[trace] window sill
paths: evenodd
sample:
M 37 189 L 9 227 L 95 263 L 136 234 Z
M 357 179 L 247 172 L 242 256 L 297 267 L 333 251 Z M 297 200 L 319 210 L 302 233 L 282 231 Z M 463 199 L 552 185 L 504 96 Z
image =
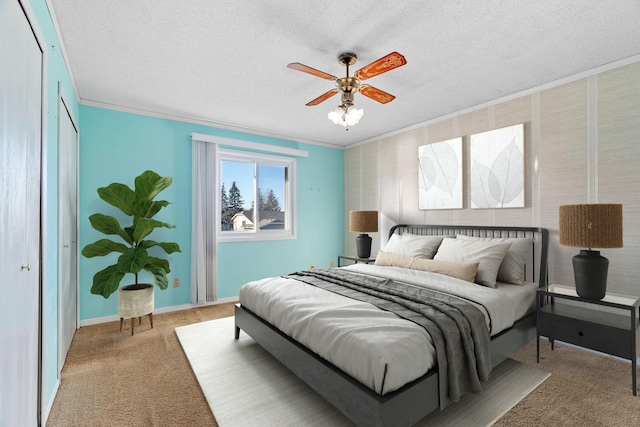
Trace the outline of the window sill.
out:
M 292 240 L 296 239 L 296 235 L 289 233 L 263 233 L 258 234 L 250 233 L 246 233 L 231 235 L 218 234 L 217 239 L 217 243 L 236 242 L 268 241 L 273 240 Z

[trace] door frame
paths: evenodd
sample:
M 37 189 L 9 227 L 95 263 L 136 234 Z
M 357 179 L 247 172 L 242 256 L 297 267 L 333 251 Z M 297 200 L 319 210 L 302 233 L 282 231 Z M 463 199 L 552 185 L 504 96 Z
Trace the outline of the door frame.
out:
M 80 132 L 78 122 L 75 118 L 73 113 L 68 106 L 67 99 L 61 82 L 58 82 L 58 109 L 57 113 L 58 117 L 57 123 L 58 159 L 57 165 L 58 189 L 58 240 L 61 238 L 60 203 L 60 140 L 60 121 L 63 114 L 67 114 L 76 132 L 75 150 L 73 154 L 75 158 L 75 192 L 76 196 L 75 211 L 76 216 L 75 229 L 76 240 L 75 263 L 75 271 L 70 273 L 75 276 L 75 323 L 77 331 L 79 324 L 79 255 L 78 245 L 79 231 L 79 205 L 78 201 L 79 187 L 79 148 Z M 57 275 L 58 279 L 57 290 L 57 368 L 56 377 L 59 381 L 62 368 L 61 345 L 61 329 L 63 325 L 61 319 L 59 293 L 62 274 L 60 267 L 60 256 L 58 256 L 58 270 Z M 58 241 L 58 249 L 60 245 L 63 242 Z

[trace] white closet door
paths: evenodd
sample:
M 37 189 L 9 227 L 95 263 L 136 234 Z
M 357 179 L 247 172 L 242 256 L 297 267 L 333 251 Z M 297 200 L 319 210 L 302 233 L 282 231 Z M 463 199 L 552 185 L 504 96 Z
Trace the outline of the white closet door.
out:
M 77 319 L 77 258 L 78 254 L 77 241 L 77 163 L 78 131 L 61 95 L 59 99 L 58 112 L 58 151 L 59 155 L 58 170 L 59 241 L 58 319 L 59 334 L 58 339 L 58 373 L 61 371 L 78 324 Z
M 26 17 L 17 0 L 0 0 L 0 26 L 2 33 L 0 40 L 0 276 L 0 406 L 0 426 L 38 426 L 39 375 L 40 271 L 40 198 L 42 123 L 42 71 L 43 55 Z

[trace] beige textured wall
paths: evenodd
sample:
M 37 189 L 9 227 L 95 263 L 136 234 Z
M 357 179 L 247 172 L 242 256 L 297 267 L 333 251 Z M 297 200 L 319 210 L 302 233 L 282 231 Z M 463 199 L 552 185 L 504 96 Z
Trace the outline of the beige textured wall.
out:
M 347 254 L 355 254 L 355 234 L 348 231 L 348 210 L 378 210 L 393 223 L 409 223 L 541 226 L 550 229 L 550 282 L 573 285 L 571 258 L 580 249 L 560 246 L 558 242 L 558 208 L 561 204 L 580 203 L 623 203 L 624 247 L 620 249 L 606 249 L 601 252 L 610 260 L 608 291 L 640 296 L 640 263 L 636 260 L 640 254 L 640 62 L 628 65 L 525 96 L 434 122 L 417 129 L 347 149 L 345 157 L 345 250 Z M 526 207 L 515 209 L 470 209 L 469 187 L 469 135 L 518 123 L 525 123 L 525 189 Z M 452 138 L 463 136 L 464 154 L 464 208 L 455 210 L 419 210 L 418 205 L 418 184 L 417 155 L 419 146 Z M 374 235 L 372 253 L 376 253 L 388 232 L 387 227 Z M 386 219 L 380 222 L 383 227 L 387 224 Z

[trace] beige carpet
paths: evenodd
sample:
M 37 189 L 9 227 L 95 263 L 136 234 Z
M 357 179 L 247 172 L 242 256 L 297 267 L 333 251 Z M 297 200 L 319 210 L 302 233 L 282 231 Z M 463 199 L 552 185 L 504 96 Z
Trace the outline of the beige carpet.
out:
M 588 351 L 562 343 L 557 343 L 553 352 L 546 340 L 541 341 L 541 360 L 537 366 L 535 339 L 512 356 L 515 360 L 550 371 L 552 375 L 532 393 L 525 398 L 495 424 L 496 427 L 560 426 L 600 426 L 604 427 L 625 426 L 640 426 L 640 396 L 633 396 L 632 390 L 631 363 Z
M 253 426 L 342 426 L 352 425 L 349 421 L 244 333 L 238 341 L 234 339 L 234 318 L 224 318 L 176 328 L 176 332 L 201 387 L 220 427 Z M 477 395 L 467 395 L 459 402 L 450 406 L 444 411 L 437 411 L 417 425 L 477 426 L 490 425 L 505 413 L 547 378 L 549 374 L 533 367 L 509 359 L 494 370 L 489 381 L 484 386 L 484 393 Z
M 150 329 L 147 319 L 136 329 L 135 336 L 131 337 L 127 321 L 126 330 L 118 331 L 118 321 L 82 327 L 75 334 L 61 377 L 61 382 L 47 422 L 48 427 L 91 426 L 141 426 L 189 426 L 216 427 L 216 421 L 177 338 L 174 328 L 233 315 L 233 304 L 229 303 L 162 314 L 154 315 L 154 329 Z M 552 373 L 552 375 L 496 422 L 495 426 L 640 426 L 640 398 L 631 394 L 630 363 L 559 344 L 553 352 L 544 344 L 540 365 L 535 364 L 535 340 L 512 356 L 516 360 Z
M 135 327 L 135 334 L 131 336 L 128 320 L 123 331 L 119 333 L 119 321 L 82 327 L 75 333 L 61 376 L 61 382 L 47 422 L 47 427 L 92 427 L 203 426 L 216 426 L 215 420 L 199 387 L 174 331 L 176 327 L 217 318 L 232 316 L 234 304 L 223 304 L 162 314 L 154 315 L 154 329 L 150 328 L 148 317 L 143 320 L 142 325 Z

